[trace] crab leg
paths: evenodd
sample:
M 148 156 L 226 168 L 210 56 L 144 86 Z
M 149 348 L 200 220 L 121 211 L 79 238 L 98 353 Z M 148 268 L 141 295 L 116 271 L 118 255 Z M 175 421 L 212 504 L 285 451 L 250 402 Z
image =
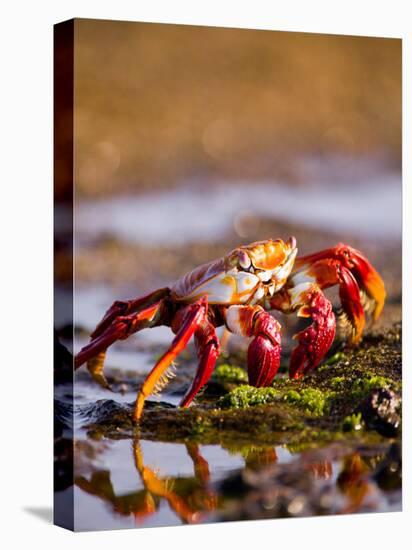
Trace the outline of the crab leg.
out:
M 77 369 L 87 361 L 87 367 L 95 381 L 105 388 L 111 389 L 103 373 L 104 363 L 107 348 L 116 341 L 120 339 L 125 339 L 133 333 L 143 328 L 156 325 L 162 320 L 166 312 L 164 306 L 164 300 L 162 299 L 137 312 L 124 315 L 114 316 L 113 305 L 111 316 L 113 316 L 111 322 L 106 319 L 102 325 L 102 322 L 93 334 L 90 343 L 83 347 L 75 358 L 75 369 Z
M 203 322 L 199 327 L 195 333 L 195 340 L 199 361 L 199 363 L 195 377 L 191 386 L 180 404 L 181 407 L 188 407 L 200 390 L 209 380 L 214 368 L 218 356 L 220 352 L 220 347 L 214 326 L 205 318 Z
M 277 320 L 259 306 L 230 306 L 226 313 L 226 324 L 231 332 L 247 337 L 254 337 L 248 348 L 248 359 L 247 357 L 249 383 L 256 387 L 269 386 L 272 382 L 280 366 L 281 339 L 280 334 L 280 326 Z
M 187 345 L 190 339 L 206 317 L 208 304 L 207 303 L 207 297 L 202 297 L 196 302 L 177 312 L 172 324 L 172 329 L 179 327 L 175 337 L 170 347 L 158 361 L 149 374 L 141 387 L 137 398 L 133 416 L 134 421 L 138 422 L 142 413 L 145 400 L 147 396 L 151 394 L 162 377 L 172 362 L 177 356 Z
M 105 314 L 91 335 L 91 338 L 95 338 L 103 333 L 112 323 L 117 317 L 132 314 L 141 311 L 158 302 L 170 294 L 170 288 L 162 288 L 142 297 L 126 301 L 115 301 Z

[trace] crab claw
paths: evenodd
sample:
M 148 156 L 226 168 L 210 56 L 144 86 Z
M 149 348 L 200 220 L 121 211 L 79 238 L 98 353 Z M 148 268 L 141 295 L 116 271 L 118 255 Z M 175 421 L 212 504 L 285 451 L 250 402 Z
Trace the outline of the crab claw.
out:
M 369 311 L 373 317 L 373 320 L 377 320 L 382 311 L 386 295 L 384 284 L 382 279 L 378 273 L 368 260 L 363 256 L 361 252 L 350 247 L 346 247 L 350 254 L 350 262 L 353 264 L 351 270 L 361 289 L 365 291 L 367 296 L 361 296 L 361 298 L 364 302 L 363 307 Z
M 306 293 L 304 302 L 297 315 L 303 317 L 310 317 L 313 321 L 311 325 L 293 337 L 299 341 L 298 345 L 293 351 L 291 357 L 289 371 L 290 378 L 297 379 L 317 367 L 330 348 L 334 339 L 336 327 L 336 322 L 331 303 L 324 295 L 320 289 L 316 288 Z
M 351 271 L 344 267 L 340 267 L 341 284 L 340 285 L 339 294 L 343 310 L 338 316 L 338 323 L 342 331 L 347 334 L 350 343 L 355 344 L 360 340 L 365 324 L 365 314 L 362 302 L 360 290 L 357 282 Z
M 384 284 L 380 276 L 371 264 L 363 255 L 360 251 L 346 245 L 338 245 L 335 250 L 340 264 L 338 268 L 340 287 L 339 293 L 344 313 L 339 317 L 339 325 L 344 332 L 348 332 L 349 344 L 356 344 L 361 338 L 365 323 L 365 314 L 371 315 L 373 321 L 377 320 L 382 310 L 386 296 Z M 349 327 L 349 331 L 345 330 Z
M 266 387 L 271 384 L 280 366 L 281 340 L 279 323 L 270 315 L 262 311 L 256 315 L 256 319 L 253 331 L 255 337 L 249 345 L 247 358 L 249 383 L 253 386 L 258 387 Z
M 361 252 L 347 245 L 341 243 L 334 247 L 309 255 L 297 259 L 295 263 L 295 275 L 308 276 L 311 280 L 315 279 L 320 288 L 324 289 L 339 283 L 339 293 L 343 309 L 342 313 L 339 317 L 339 327 L 348 337 L 351 344 L 357 343 L 360 339 L 365 325 L 365 314 L 369 314 L 374 322 L 378 318 L 382 310 L 386 296 L 384 284 L 379 274 Z

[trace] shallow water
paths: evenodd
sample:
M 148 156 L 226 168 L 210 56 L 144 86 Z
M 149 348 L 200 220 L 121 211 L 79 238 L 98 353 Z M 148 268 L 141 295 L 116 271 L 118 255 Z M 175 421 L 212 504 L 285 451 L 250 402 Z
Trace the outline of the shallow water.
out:
M 154 442 L 145 440 L 133 441 L 126 439 L 106 441 L 94 441 L 83 439 L 79 434 L 76 451 L 75 486 L 75 530 L 111 529 L 173 525 L 242 519 L 255 519 L 341 513 L 400 511 L 401 507 L 400 487 L 383 491 L 369 474 L 373 469 L 369 463 L 382 458 L 383 450 L 365 448 L 360 452 L 347 446 L 334 445 L 317 452 L 293 453 L 284 447 L 255 447 L 251 444 L 237 449 L 227 449 L 219 445 L 210 445 Z M 273 513 L 268 513 L 268 507 L 259 507 L 251 513 L 249 509 L 250 501 L 266 499 L 267 483 L 264 478 L 268 471 L 273 478 L 271 494 Z M 260 482 L 250 487 L 241 479 L 250 475 L 261 476 Z M 276 498 L 282 506 L 276 508 Z
M 83 530 L 102 528 L 106 529 L 124 527 L 171 525 L 185 523 L 184 516 L 179 516 L 178 492 L 173 495 L 173 480 L 181 479 L 189 484 L 194 481 L 193 490 L 197 489 L 193 469 L 193 463 L 188 454 L 185 445 L 147 441 L 140 441 L 138 445 L 146 467 L 156 473 L 158 488 L 150 491 L 156 498 L 156 505 L 150 513 L 145 508 L 145 502 L 136 496 L 145 492 L 145 482 L 135 465 L 133 444 L 130 440 L 109 441 L 98 459 L 95 466 L 91 467 L 92 471 L 109 471 L 113 494 L 109 501 L 100 491 L 102 487 L 97 484 L 96 489 L 97 494 L 91 495 L 77 486 L 75 491 L 76 507 L 76 529 Z M 242 466 L 242 459 L 217 446 L 202 446 L 202 456 L 208 462 L 210 470 L 210 484 L 222 478 L 226 472 Z M 136 503 L 134 507 L 121 511 L 120 501 L 127 495 L 135 495 Z M 168 495 L 166 485 L 170 487 L 170 495 Z

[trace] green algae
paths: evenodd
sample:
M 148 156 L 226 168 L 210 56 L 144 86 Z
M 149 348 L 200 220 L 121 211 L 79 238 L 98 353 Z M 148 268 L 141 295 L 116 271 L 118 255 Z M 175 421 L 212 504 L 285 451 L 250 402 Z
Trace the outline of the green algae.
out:
M 259 405 L 263 405 L 277 402 L 278 403 L 285 402 L 289 404 L 294 405 L 311 415 L 316 416 L 322 416 L 328 409 L 330 399 L 334 396 L 334 392 L 327 392 L 314 388 L 306 388 L 299 390 L 295 389 L 281 390 L 273 387 L 257 388 L 246 385 L 241 385 L 219 399 L 217 405 L 222 408 L 247 408 Z
M 247 385 L 241 385 L 219 399 L 217 406 L 221 408 L 246 408 L 265 404 L 272 403 L 279 399 L 281 395 L 278 391 L 271 387 L 259 388 Z
M 331 399 L 334 395 L 333 392 L 327 392 L 312 388 L 307 388 L 299 391 L 291 390 L 285 393 L 284 400 L 289 403 L 295 404 L 307 412 L 312 414 L 315 416 L 323 416 L 329 409 L 329 404 Z
M 218 366 L 215 370 L 213 374 L 213 379 L 220 383 L 243 383 L 248 381 L 248 377 L 246 372 L 243 368 L 225 363 Z

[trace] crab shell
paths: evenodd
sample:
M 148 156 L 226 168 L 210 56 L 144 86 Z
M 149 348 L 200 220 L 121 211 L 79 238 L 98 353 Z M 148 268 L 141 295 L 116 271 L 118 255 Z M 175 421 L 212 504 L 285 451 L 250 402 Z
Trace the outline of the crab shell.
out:
M 200 266 L 178 279 L 171 289 L 173 299 L 180 302 L 191 303 L 203 296 L 207 296 L 209 304 L 230 305 L 241 304 L 256 304 L 262 302 L 267 295 L 271 296 L 284 285 L 293 267 L 297 251 L 295 238 L 291 237 L 286 243 L 282 239 L 260 241 L 234 249 L 226 256 Z

